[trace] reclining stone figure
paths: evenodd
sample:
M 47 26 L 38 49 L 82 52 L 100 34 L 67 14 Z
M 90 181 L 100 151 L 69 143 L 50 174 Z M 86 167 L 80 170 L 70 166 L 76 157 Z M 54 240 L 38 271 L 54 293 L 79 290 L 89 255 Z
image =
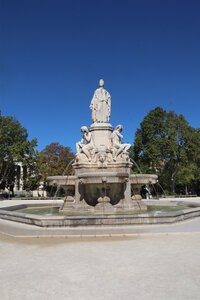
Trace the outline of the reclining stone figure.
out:
M 128 149 L 131 147 L 131 144 L 126 143 L 122 143 L 121 140 L 124 137 L 121 134 L 122 129 L 123 131 L 123 127 L 122 125 L 118 125 L 113 132 L 111 138 L 113 146 L 112 149 L 113 160 L 116 161 L 117 157 L 122 153 L 127 154 Z
M 90 162 L 91 160 L 91 150 L 93 149 L 93 145 L 92 141 L 91 134 L 86 126 L 82 126 L 81 129 L 81 131 L 83 134 L 82 140 L 80 142 L 76 143 L 77 157 L 79 157 L 80 153 L 84 153 Z M 84 143 L 85 140 L 85 145 Z

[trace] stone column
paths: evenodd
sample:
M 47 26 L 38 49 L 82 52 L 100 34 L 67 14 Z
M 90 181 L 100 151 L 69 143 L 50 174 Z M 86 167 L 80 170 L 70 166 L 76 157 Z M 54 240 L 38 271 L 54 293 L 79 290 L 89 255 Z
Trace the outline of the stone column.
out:
M 131 188 L 130 181 L 128 178 L 127 181 L 125 184 L 124 200 L 124 205 L 127 207 L 131 207 L 132 202 L 131 199 Z

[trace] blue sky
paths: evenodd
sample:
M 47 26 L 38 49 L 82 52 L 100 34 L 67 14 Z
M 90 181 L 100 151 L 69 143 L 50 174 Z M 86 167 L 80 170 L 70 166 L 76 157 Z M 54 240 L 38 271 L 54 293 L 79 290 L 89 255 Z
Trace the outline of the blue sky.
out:
M 133 143 L 135 131 L 149 110 L 159 106 L 167 110 L 173 110 L 178 114 L 183 114 L 191 126 L 200 127 L 200 0 L 180 1 L 173 0 L 163 1 L 148 0 L 116 1 L 105 0 L 100 1 L 37 0 L 1 0 L 0 17 L 1 22 L 0 71 L 0 107 L 2 114 L 15 116 L 28 131 L 30 138 L 38 137 L 38 149 L 42 150 L 46 145 L 52 142 L 58 142 L 63 145 L 70 146 L 75 152 L 75 143 L 81 139 L 80 127 L 84 125 L 91 126 L 91 115 L 89 107 L 94 91 L 98 86 L 99 79 L 103 78 L 105 82 L 105 87 L 111 95 L 112 106 L 110 123 L 114 126 L 124 124 L 124 142 Z

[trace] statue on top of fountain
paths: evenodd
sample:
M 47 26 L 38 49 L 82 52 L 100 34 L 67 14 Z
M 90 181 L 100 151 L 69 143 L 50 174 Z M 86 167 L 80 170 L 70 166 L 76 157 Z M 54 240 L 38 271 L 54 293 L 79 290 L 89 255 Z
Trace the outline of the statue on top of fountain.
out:
M 95 92 L 92 100 L 90 105 L 90 109 L 92 112 L 92 122 L 95 123 L 106 123 L 109 121 L 111 110 L 111 97 L 109 93 L 103 88 L 104 86 L 104 81 L 102 78 L 99 82 L 99 87 Z
M 83 134 L 82 140 L 76 144 L 77 153 L 76 156 L 76 163 L 84 163 L 95 164 L 106 167 L 107 164 L 124 163 L 130 162 L 128 151 L 131 145 L 126 143 L 122 142 L 123 135 L 121 133 L 123 129 L 123 125 L 117 125 L 114 131 L 112 125 L 108 123 L 110 117 L 111 105 L 111 97 L 109 93 L 104 89 L 104 82 L 102 78 L 99 82 L 100 89 L 99 87 L 95 92 L 93 98 L 91 102 L 90 108 L 92 112 L 92 124 L 89 129 L 85 126 L 81 127 L 81 131 Z

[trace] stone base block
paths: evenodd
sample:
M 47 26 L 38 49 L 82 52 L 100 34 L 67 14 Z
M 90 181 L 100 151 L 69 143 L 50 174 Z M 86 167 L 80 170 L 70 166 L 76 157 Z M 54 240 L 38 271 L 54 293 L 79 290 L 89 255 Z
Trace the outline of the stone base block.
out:
M 115 213 L 126 212 L 137 212 L 141 210 L 145 211 L 147 210 L 147 206 L 146 205 L 143 201 L 139 200 L 130 200 L 132 201 L 124 202 L 126 201 L 121 201 L 116 205 L 114 207 L 114 211 Z
M 134 202 L 136 200 L 137 201 L 141 201 L 142 198 L 140 194 L 134 194 L 134 196 L 133 194 L 131 198 Z
M 114 212 L 114 208 L 110 202 L 110 198 L 106 196 L 102 197 L 99 197 L 98 199 L 98 203 L 95 207 L 95 208 L 94 212 L 97 213 L 112 213 Z
M 66 211 L 75 213 L 86 212 L 94 212 L 94 207 L 87 204 L 84 199 L 82 201 L 78 202 L 74 202 L 74 198 L 72 197 L 73 198 L 73 202 L 72 203 L 72 199 L 69 199 L 67 196 L 67 198 L 64 202 L 63 206 L 60 209 L 60 211 Z M 70 195 L 69 197 L 71 197 Z
M 146 211 L 147 210 L 147 206 L 144 202 L 140 200 L 136 201 L 137 200 L 132 200 L 132 207 L 136 210 L 142 210 Z
M 74 207 L 75 201 L 74 197 L 70 196 L 67 196 L 64 201 L 63 205 L 60 207 L 60 211 L 69 211 L 73 210 L 75 206 Z

